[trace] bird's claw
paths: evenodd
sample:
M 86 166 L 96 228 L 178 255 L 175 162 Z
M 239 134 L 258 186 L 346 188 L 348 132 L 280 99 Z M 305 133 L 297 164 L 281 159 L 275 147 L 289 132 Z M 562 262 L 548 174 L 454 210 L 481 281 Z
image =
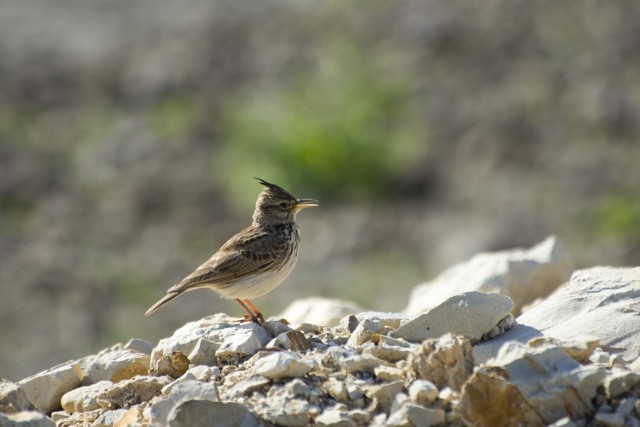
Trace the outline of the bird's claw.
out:
M 265 321 L 262 315 L 260 314 L 259 314 L 255 316 L 250 316 L 249 314 L 245 314 L 244 316 L 237 318 L 237 322 L 238 321 L 242 323 L 247 322 L 252 322 L 261 325 L 265 323 Z

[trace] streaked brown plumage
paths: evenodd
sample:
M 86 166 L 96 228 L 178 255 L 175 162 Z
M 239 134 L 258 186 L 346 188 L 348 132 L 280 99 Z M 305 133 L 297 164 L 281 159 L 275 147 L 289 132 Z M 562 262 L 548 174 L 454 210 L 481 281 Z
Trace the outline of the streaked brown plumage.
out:
M 263 316 L 248 299 L 264 295 L 282 283 L 290 273 L 296 263 L 299 240 L 298 226 L 295 221 L 297 212 L 306 207 L 318 206 L 318 201 L 311 199 L 297 199 L 280 187 L 257 178 L 265 188 L 258 198 L 251 225 L 227 241 L 213 256 L 180 282 L 169 289 L 166 295 L 147 310 L 144 316 L 148 316 L 162 306 L 185 292 L 201 288 L 209 288 L 217 292 L 222 298 L 235 299 L 255 322 L 264 323 Z

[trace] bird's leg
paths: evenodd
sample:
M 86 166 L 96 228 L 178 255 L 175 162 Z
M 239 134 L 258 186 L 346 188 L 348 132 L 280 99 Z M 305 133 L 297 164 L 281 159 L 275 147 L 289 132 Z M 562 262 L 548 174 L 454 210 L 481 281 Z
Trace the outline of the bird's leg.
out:
M 243 299 L 244 303 L 252 310 L 256 317 L 260 320 L 260 324 L 262 324 L 266 321 L 265 320 L 263 316 L 260 312 L 248 299 Z
M 264 318 L 263 320 L 262 315 L 257 316 L 254 312 L 250 310 L 241 299 L 235 299 L 235 301 L 249 314 L 245 315 L 244 320 L 246 321 L 250 320 L 260 325 L 264 322 Z

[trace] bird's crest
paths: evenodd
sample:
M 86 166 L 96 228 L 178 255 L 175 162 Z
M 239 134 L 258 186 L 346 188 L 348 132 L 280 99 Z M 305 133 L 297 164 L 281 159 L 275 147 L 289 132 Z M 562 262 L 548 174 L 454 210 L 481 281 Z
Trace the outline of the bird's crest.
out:
M 278 198 L 283 198 L 296 199 L 292 195 L 278 185 L 270 183 L 260 178 L 256 177 L 254 178 L 259 181 L 259 183 L 273 192 L 275 196 L 280 197 Z

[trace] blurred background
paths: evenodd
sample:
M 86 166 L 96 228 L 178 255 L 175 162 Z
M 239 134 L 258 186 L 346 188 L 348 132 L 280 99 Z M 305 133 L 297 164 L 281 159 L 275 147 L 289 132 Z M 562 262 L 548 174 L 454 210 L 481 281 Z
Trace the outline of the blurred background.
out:
M 374 310 L 401 310 L 412 287 L 478 252 L 533 245 L 553 232 L 563 240 L 580 268 L 596 265 L 639 265 L 640 249 L 640 2 L 450 1 L 236 1 L 184 0 L 172 2 L 112 0 L 11 1 L 0 4 L 0 376 L 14 380 L 135 336 L 155 342 L 183 324 L 220 311 L 241 316 L 240 307 L 203 290 L 184 295 L 148 319 L 142 313 L 172 285 L 210 256 L 226 239 L 249 224 L 259 187 L 254 175 L 279 184 L 299 197 L 319 198 L 322 206 L 299 215 L 303 239 L 297 269 L 281 287 L 255 302 L 267 316 L 276 314 L 297 298 L 314 295 L 344 298 Z

